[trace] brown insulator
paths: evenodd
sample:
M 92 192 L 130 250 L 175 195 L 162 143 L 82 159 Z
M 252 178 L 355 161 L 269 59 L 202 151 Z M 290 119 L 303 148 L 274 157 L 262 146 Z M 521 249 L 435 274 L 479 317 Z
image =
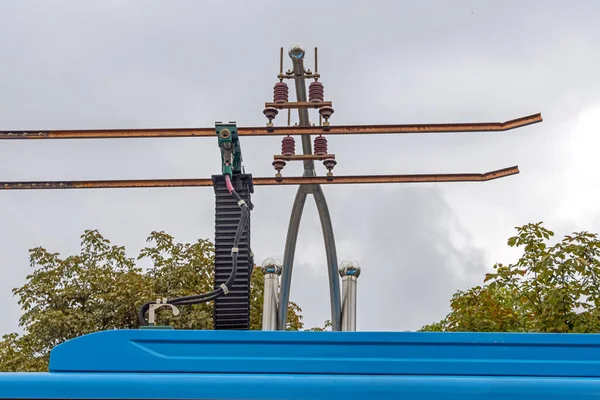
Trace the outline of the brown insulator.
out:
M 292 136 L 287 136 L 282 139 L 282 144 L 281 146 L 282 150 L 281 154 L 284 156 L 291 156 L 295 155 L 295 140 Z
M 286 163 L 286 161 L 282 159 L 275 159 L 272 163 L 272 164 L 277 172 L 277 174 L 280 174 L 280 171 L 285 167 Z
M 324 100 L 324 88 L 322 83 L 318 81 L 315 81 L 309 84 L 309 102 L 323 102 Z
M 277 103 L 284 103 L 288 102 L 289 92 L 288 85 L 284 82 L 279 82 L 274 85 L 274 102 Z
M 334 108 L 328 106 L 324 106 L 319 108 L 319 112 L 322 117 L 327 121 L 334 112 Z
M 264 115 L 265 115 L 270 121 L 275 118 L 278 113 L 278 111 L 276 108 L 272 107 L 268 107 L 263 110 Z
M 332 158 L 328 158 L 328 159 L 323 160 L 323 165 L 330 171 L 332 170 L 337 163 L 337 161 L 336 160 Z
M 317 155 L 324 155 L 328 153 L 328 149 L 327 138 L 321 135 L 318 136 L 314 138 L 314 154 Z

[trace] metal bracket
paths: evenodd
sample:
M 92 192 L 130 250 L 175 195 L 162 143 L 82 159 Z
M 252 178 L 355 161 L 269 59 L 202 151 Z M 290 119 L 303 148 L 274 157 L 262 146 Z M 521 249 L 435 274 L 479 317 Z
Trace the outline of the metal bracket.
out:
M 167 303 L 167 299 L 165 298 L 163 299 L 157 299 L 156 303 L 149 306 L 148 319 L 149 325 L 155 325 L 156 310 L 162 307 L 170 307 L 174 316 L 178 316 L 180 313 L 179 309 L 175 305 Z
M 218 138 L 218 143 L 221 150 L 222 166 L 222 173 L 231 176 L 234 174 L 239 174 L 244 173 L 242 163 L 242 157 L 241 148 L 238 136 L 238 130 L 235 122 L 224 123 L 216 122 L 215 125 L 216 134 Z

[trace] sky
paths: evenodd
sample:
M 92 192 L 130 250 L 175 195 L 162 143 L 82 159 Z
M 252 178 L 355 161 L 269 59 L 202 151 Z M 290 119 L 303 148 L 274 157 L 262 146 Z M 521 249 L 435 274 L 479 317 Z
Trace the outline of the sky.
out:
M 358 282 L 357 330 L 414 330 L 445 317 L 453 292 L 479 284 L 495 262 L 512 262 L 519 253 L 505 244 L 516 226 L 541 221 L 559 236 L 578 230 L 600 232 L 600 187 L 598 150 L 600 129 L 600 2 L 589 0 L 574 2 L 523 1 L 307 1 L 297 4 L 275 1 L 60 1 L 0 1 L 0 130 L 211 127 L 215 121 L 236 121 L 240 127 L 266 124 L 262 111 L 277 81 L 279 48 L 299 42 L 307 48 L 307 66 L 313 68 L 312 48 L 319 47 L 319 70 L 327 99 L 333 102 L 332 124 L 378 124 L 503 121 L 541 112 L 545 122 L 507 132 L 331 137 L 329 150 L 337 155 L 336 174 L 480 173 L 518 164 L 521 174 L 485 183 L 456 183 L 323 186 L 334 225 L 339 260 L 358 260 L 363 270 Z M 10 290 L 23 284 L 29 271 L 28 249 L 39 246 L 66 256 L 79 250 L 79 236 L 87 229 L 97 229 L 113 243 L 125 246 L 133 258 L 153 230 L 164 230 L 183 243 L 214 235 L 214 200 L 211 188 L 150 189 L 0 192 L 0 301 L 3 306 L 0 334 L 17 331 L 20 309 Z M 220 172 L 217 142 L 203 138 L 63 141 L 1 141 L 0 146 L 0 181 L 104 179 L 203 178 Z M 309 197 L 301 225 L 293 273 L 291 299 L 302 307 L 306 327 L 317 326 L 330 317 L 328 282 L 323 241 L 314 201 Z M 253 198 L 252 241 L 257 263 L 270 256 L 282 257 L 289 216 L 296 187 L 257 187 Z M 279 138 L 241 138 L 246 170 L 256 176 L 273 176 L 272 157 L 280 148 Z M 287 165 L 284 174 L 301 175 L 301 164 Z

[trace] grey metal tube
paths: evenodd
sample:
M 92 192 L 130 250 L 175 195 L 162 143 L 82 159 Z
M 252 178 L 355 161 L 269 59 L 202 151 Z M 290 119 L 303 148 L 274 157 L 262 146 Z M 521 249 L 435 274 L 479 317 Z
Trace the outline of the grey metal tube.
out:
M 341 331 L 356 331 L 357 292 L 357 280 L 360 274 L 360 268 L 356 262 L 349 262 L 345 261 L 340 267 L 339 272 L 342 279 L 342 322 Z
M 307 102 L 306 85 L 304 79 L 294 79 L 295 83 L 297 99 L 298 102 Z M 299 76 L 304 76 L 304 71 L 303 58 L 292 58 L 294 75 Z M 299 126 L 306 127 L 310 126 L 310 122 L 309 118 L 308 109 L 304 108 L 298 109 L 299 119 Z M 310 135 L 303 135 L 301 139 L 303 152 L 305 154 L 312 154 L 312 141 Z M 304 163 L 304 176 L 315 176 L 314 167 L 314 160 L 306 160 Z
M 307 193 L 307 186 L 300 186 L 298 190 L 293 204 L 289 222 L 284 254 L 280 290 L 280 294 L 278 314 L 277 330 L 286 330 L 288 306 L 290 294 L 292 273 L 299 227 L 301 221 L 302 213 L 306 201 Z
M 262 323 L 262 330 L 277 330 L 278 306 L 279 275 L 281 274 L 281 266 L 277 265 L 269 265 L 264 270 L 263 314 Z
M 337 266 L 338 265 L 336 248 L 333 228 L 329 211 L 323 190 L 320 185 L 315 185 L 315 190 L 313 194 L 319 215 L 324 238 L 330 286 L 330 302 L 331 312 L 332 330 L 337 331 L 341 330 L 341 319 L 342 309 L 341 311 L 340 288 Z
M 356 317 L 357 295 L 357 279 L 353 276 L 346 276 L 342 278 L 342 322 L 341 331 L 356 331 Z

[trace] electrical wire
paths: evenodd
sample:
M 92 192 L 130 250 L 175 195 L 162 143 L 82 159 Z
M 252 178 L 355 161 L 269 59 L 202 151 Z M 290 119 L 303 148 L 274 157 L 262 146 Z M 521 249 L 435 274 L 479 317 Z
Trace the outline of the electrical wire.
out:
M 176 298 L 167 301 L 166 304 L 179 305 L 188 305 L 199 304 L 211 301 L 222 295 L 226 295 L 231 288 L 236 278 L 237 272 L 238 251 L 237 251 L 239 243 L 248 223 L 250 214 L 250 208 L 234 189 L 230 179 L 229 175 L 225 174 L 225 180 L 226 186 L 230 194 L 236 199 L 241 210 L 241 214 L 237 229 L 234 238 L 232 250 L 232 270 L 227 280 L 216 289 L 210 292 L 201 294 Z M 156 304 L 156 301 L 146 303 L 140 307 L 138 314 L 139 323 L 143 326 L 149 325 L 145 318 L 146 313 L 152 304 Z

